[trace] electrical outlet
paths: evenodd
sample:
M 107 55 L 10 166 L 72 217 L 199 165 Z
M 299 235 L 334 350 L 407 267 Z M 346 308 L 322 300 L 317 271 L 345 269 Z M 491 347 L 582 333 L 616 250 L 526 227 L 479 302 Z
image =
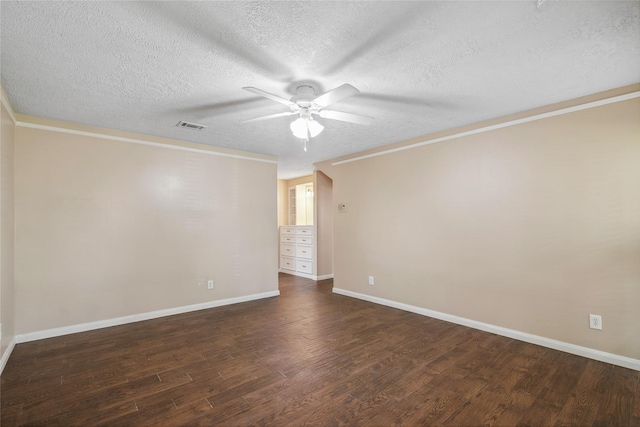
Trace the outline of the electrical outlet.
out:
M 591 329 L 602 330 L 602 318 L 600 315 L 596 315 L 590 314 L 589 317 L 590 327 Z
M 213 280 L 208 280 L 207 284 L 207 288 L 210 290 L 214 288 L 214 284 Z
M 369 285 L 374 286 L 374 278 L 373 276 L 369 276 L 368 283 Z

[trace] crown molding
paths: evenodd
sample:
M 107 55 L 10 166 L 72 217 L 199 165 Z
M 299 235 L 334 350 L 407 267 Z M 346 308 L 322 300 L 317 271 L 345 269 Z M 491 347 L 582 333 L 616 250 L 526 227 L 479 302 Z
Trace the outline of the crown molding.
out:
M 357 161 L 412 149 L 432 144 L 500 129 L 548 118 L 562 115 L 628 100 L 640 97 L 640 90 L 626 94 L 612 97 L 579 105 L 563 108 L 553 111 L 529 116 L 492 125 L 486 126 L 433 139 L 429 139 L 415 143 L 399 147 L 389 149 L 332 162 L 330 166 L 336 166 Z
M 17 121 L 16 126 L 27 128 L 43 130 L 62 133 L 116 141 L 150 146 L 175 150 L 193 152 L 197 153 L 238 159 L 255 161 L 273 164 L 277 164 L 277 160 L 222 152 L 213 150 L 201 149 L 167 143 L 150 141 L 142 139 L 119 136 L 96 132 L 86 131 L 62 127 L 29 122 L 27 121 Z
M 139 138 L 121 136 L 104 133 L 99 130 L 94 131 L 90 131 L 75 129 L 61 125 L 36 123 L 37 117 L 32 120 L 30 116 L 16 115 L 8 98 L 4 90 L 0 85 L 0 101 L 5 107 L 14 125 L 20 127 L 50 131 L 75 135 L 97 138 L 164 148 L 197 153 L 238 159 L 255 161 L 273 164 L 277 164 L 277 159 L 273 158 L 262 157 L 231 153 L 232 152 L 216 151 L 212 145 L 211 149 L 190 147 L 179 145 L 181 141 L 156 142 Z

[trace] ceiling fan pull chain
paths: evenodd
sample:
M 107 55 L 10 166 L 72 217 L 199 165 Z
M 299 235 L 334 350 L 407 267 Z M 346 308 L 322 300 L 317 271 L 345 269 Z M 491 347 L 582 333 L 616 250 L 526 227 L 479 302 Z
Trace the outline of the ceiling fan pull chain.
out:
M 310 140 L 308 139 L 309 138 L 305 139 L 303 144 L 304 152 L 307 152 L 307 142 Z

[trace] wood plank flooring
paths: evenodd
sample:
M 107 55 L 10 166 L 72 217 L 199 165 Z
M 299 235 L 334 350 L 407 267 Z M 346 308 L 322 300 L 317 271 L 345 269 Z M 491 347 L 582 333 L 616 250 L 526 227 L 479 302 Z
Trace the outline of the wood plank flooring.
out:
M 280 297 L 212 309 L 17 345 L 1 377 L 1 423 L 3 427 L 29 425 L 96 426 L 100 425 L 209 426 L 364 425 L 369 426 L 416 425 L 595 426 L 640 426 L 640 389 L 638 372 L 332 293 L 332 280 L 316 282 L 293 276 L 280 275 Z

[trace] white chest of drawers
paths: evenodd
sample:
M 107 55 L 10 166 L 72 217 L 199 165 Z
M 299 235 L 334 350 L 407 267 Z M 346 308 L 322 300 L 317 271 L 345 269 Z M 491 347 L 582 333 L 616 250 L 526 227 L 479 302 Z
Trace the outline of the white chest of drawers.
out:
M 281 271 L 306 277 L 314 276 L 314 264 L 315 260 L 314 245 L 314 231 L 313 226 L 280 226 L 280 267 Z

